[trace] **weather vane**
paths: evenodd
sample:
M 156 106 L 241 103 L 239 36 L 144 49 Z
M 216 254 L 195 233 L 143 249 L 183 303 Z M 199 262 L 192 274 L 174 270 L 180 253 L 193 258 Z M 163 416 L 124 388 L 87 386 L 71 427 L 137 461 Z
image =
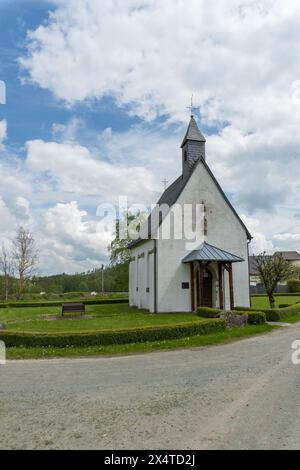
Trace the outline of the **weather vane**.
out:
M 191 118 L 192 116 L 193 118 L 193 112 L 195 108 L 194 109 L 193 100 L 194 95 L 192 93 L 191 100 L 191 105 L 186 108 L 190 111 Z

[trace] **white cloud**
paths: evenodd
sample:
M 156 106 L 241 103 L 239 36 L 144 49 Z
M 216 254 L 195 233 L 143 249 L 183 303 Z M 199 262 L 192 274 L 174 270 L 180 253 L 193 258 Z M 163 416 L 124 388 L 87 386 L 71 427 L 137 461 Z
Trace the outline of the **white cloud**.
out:
M 274 247 L 272 241 L 267 239 L 265 235 L 261 232 L 262 228 L 259 220 L 242 215 L 241 217 L 251 234 L 253 238 L 249 247 L 250 254 L 257 254 L 261 253 L 265 251 L 268 253 L 272 253 L 274 251 Z
M 188 96 L 194 92 L 200 105 L 203 120 L 207 122 L 230 122 L 246 131 L 255 126 L 276 127 L 292 114 L 299 118 L 298 82 L 299 78 L 298 51 L 300 11 L 298 1 L 291 0 L 287 3 L 280 0 L 211 0 L 191 0 L 187 3 L 183 0 L 103 0 L 99 3 L 92 0 L 79 0 L 75 2 L 60 0 L 46 25 L 41 25 L 29 34 L 28 56 L 21 59 L 21 64 L 27 69 L 32 80 L 44 88 L 50 89 L 55 95 L 71 104 L 90 98 L 101 98 L 108 95 L 113 95 L 119 104 L 128 106 L 130 110 L 148 120 L 166 112 L 174 119 L 184 119 Z
M 106 255 L 106 247 L 94 238 L 94 226 L 89 217 L 94 214 L 98 202 L 115 202 L 119 194 L 128 195 L 131 201 L 153 203 L 162 189 L 161 179 L 173 180 L 181 170 L 180 145 L 182 132 L 168 124 L 187 122 L 186 107 L 191 93 L 195 93 L 195 103 L 200 106 L 201 126 L 217 126 L 207 140 L 207 160 L 227 193 L 255 237 L 251 245 L 253 251 L 280 249 L 299 249 L 300 166 L 299 161 L 300 86 L 299 41 L 300 6 L 298 1 L 266 0 L 189 0 L 103 0 L 99 2 L 92 0 L 54 0 L 56 6 L 49 19 L 28 35 L 28 55 L 20 61 L 30 80 L 51 92 L 69 106 L 86 100 L 90 106 L 101 106 L 100 98 L 112 97 L 131 114 L 136 114 L 148 122 L 160 117 L 153 126 L 135 126 L 120 134 L 108 128 L 97 135 L 86 128 L 82 118 L 75 117 L 67 124 L 53 124 L 53 141 L 33 140 L 27 142 L 27 156 L 23 163 L 10 162 L 10 170 L 0 165 L 1 190 L 6 218 L 10 214 L 11 224 L 21 219 L 36 225 L 45 253 L 44 266 L 59 266 L 64 270 L 78 270 Z M 6 122 L 0 121 L 0 147 L 6 136 Z
M 99 266 L 106 256 L 107 247 L 112 235 L 111 233 L 97 233 L 97 226 L 95 221 L 87 220 L 88 213 L 78 207 L 78 203 L 74 201 L 66 204 L 59 203 L 45 211 L 40 238 L 42 261 L 47 262 L 52 258 L 51 265 L 46 268 L 48 272 L 53 272 L 78 270 L 89 269 L 93 266 Z
M 95 196 L 99 197 L 99 203 L 106 201 L 115 203 L 119 195 L 128 195 L 136 200 L 143 192 L 143 198 L 155 188 L 155 184 L 152 173 L 142 166 L 128 166 L 125 161 L 123 164 L 114 163 L 110 163 L 99 158 L 93 157 L 89 149 L 83 146 L 69 143 L 45 142 L 41 140 L 36 140 L 27 142 L 27 166 L 30 171 L 40 172 L 49 177 L 57 184 L 60 191 L 76 194 L 82 196 Z

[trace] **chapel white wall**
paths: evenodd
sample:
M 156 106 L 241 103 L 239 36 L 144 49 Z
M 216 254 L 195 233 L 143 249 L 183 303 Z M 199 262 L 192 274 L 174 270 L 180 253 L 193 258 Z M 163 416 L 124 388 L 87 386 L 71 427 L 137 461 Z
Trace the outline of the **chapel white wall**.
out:
M 233 264 L 233 274 L 235 305 L 249 306 L 249 281 L 247 239 L 246 231 L 225 201 L 203 163 L 199 162 L 177 201 L 180 205 L 204 202 L 206 207 L 206 215 L 208 226 L 208 235 L 204 238 L 206 242 L 243 258 L 245 262 Z M 191 251 L 186 248 L 186 240 L 157 240 L 158 253 L 157 306 L 159 312 L 191 311 L 191 290 L 182 290 L 182 282 L 190 282 L 190 274 L 189 265 L 182 264 L 182 259 Z M 225 299 L 225 307 L 230 309 L 229 290 L 229 280 L 225 271 L 225 282 L 226 286 Z M 162 223 L 161 230 L 165 230 L 164 226 L 170 222 L 170 216 L 167 216 Z M 178 217 L 175 216 L 174 224 L 178 223 Z

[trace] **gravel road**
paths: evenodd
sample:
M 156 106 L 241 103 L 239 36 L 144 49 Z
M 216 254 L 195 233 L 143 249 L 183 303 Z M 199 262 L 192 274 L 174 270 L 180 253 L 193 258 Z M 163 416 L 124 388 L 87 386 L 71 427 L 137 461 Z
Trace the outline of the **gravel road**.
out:
M 300 326 L 292 326 L 272 333 L 231 344 L 207 348 L 154 353 L 124 357 L 44 360 L 40 361 L 10 361 L 6 366 L 0 366 L 0 449 L 231 449 L 300 449 L 300 367 L 291 363 L 291 343 L 296 339 L 300 339 Z

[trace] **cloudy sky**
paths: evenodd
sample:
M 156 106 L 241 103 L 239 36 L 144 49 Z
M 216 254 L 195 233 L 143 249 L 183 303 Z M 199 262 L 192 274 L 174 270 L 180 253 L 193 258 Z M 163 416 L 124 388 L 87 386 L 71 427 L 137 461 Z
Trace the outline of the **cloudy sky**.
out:
M 298 0 L 158 0 L 0 0 L 0 80 L 6 81 L 7 103 L 0 106 L 0 241 L 9 241 L 19 224 L 29 227 L 34 234 L 40 250 L 40 272 L 47 273 L 83 271 L 106 262 L 110 233 L 98 233 L 97 205 L 116 203 L 119 195 L 127 196 L 130 202 L 153 204 L 162 191 L 164 178 L 171 182 L 181 171 L 180 144 L 188 122 L 187 106 L 193 92 L 198 125 L 207 137 L 207 160 L 224 189 L 254 236 L 251 250 L 300 249 L 300 5 Z

